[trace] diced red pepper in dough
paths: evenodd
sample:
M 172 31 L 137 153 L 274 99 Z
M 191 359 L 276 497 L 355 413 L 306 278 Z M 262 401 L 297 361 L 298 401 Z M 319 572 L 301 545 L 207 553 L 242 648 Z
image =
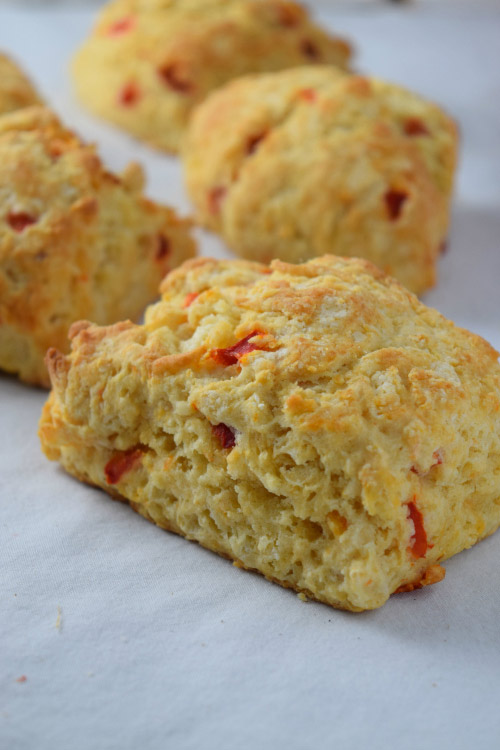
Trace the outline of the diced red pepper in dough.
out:
M 183 308 L 188 308 L 200 294 L 199 292 L 193 292 L 186 294 L 186 295 L 183 302 Z
M 119 100 L 122 105 L 128 107 L 134 106 L 139 100 L 141 96 L 140 90 L 136 83 L 132 82 L 129 82 L 122 88 L 119 94 Z
M 235 446 L 236 440 L 234 431 L 229 427 L 223 423 L 219 423 L 218 425 L 212 426 L 212 432 L 219 442 L 223 449 L 231 449 Z
M 407 193 L 395 190 L 389 190 L 385 195 L 385 201 L 388 213 L 391 220 L 396 220 L 400 215 L 404 204 L 408 197 Z
M 224 349 L 213 349 L 210 356 L 220 364 L 229 366 L 237 363 L 241 357 L 252 351 L 264 348 L 257 343 L 251 343 L 250 339 L 262 335 L 262 331 L 256 330 L 232 346 Z
M 29 226 L 36 223 L 37 219 L 31 215 L 26 212 L 10 212 L 7 216 L 7 222 L 13 230 L 19 233 L 23 231 Z
M 410 117 L 405 121 L 404 126 L 404 131 L 406 135 L 411 136 L 415 136 L 430 135 L 429 131 L 425 124 L 417 117 Z
M 139 448 L 134 447 L 128 450 L 118 452 L 109 460 L 104 469 L 106 480 L 107 483 L 113 485 L 118 483 L 125 474 L 134 468 L 141 459 L 143 455 L 143 451 Z
M 317 100 L 317 91 L 311 88 L 307 88 L 299 91 L 298 93 L 298 97 L 303 100 L 311 103 Z
M 176 92 L 183 94 L 187 94 L 191 93 L 194 87 L 191 81 L 188 80 L 182 73 L 178 65 L 174 63 L 170 63 L 158 69 L 158 74 L 164 83 Z
M 170 253 L 170 243 L 168 239 L 162 234 L 157 235 L 157 241 L 155 257 L 156 260 L 162 260 L 167 257 Z
M 131 16 L 120 19 L 113 23 L 107 28 L 106 33 L 109 36 L 118 36 L 128 32 L 134 27 L 135 23 L 135 19 Z
M 415 503 L 414 499 L 408 503 L 409 517 L 412 521 L 414 526 L 414 533 L 411 538 L 408 550 L 413 557 L 418 558 L 424 557 L 428 548 L 427 536 L 424 525 L 423 516 Z
M 214 188 L 209 192 L 208 197 L 208 207 L 211 214 L 216 215 L 220 213 L 221 207 L 227 193 L 227 187 L 219 186 Z

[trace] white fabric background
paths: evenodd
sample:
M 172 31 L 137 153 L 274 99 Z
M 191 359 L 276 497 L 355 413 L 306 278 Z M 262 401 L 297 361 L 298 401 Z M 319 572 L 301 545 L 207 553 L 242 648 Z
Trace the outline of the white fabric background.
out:
M 0 375 L 0 748 L 7 750 L 139 750 L 207 748 L 249 750 L 325 748 L 385 750 L 465 749 L 489 750 L 500 746 L 500 538 L 498 534 L 448 562 L 446 581 L 425 591 L 396 596 L 381 610 L 356 616 L 314 603 L 304 603 L 292 594 L 144 521 L 130 509 L 71 479 L 41 455 L 35 431 L 45 394 Z M 434 6 L 369 10 L 355 6 L 321 13 L 323 20 L 356 39 L 359 50 L 358 66 L 407 85 L 442 102 L 461 122 L 463 150 L 449 251 L 440 265 L 441 283 L 425 300 L 458 322 L 482 334 L 499 348 L 500 205 L 500 14 L 476 2 L 468 7 Z M 119 169 L 132 157 L 146 164 L 152 195 L 188 210 L 177 161 L 151 151 L 84 113 L 72 98 L 66 63 L 91 22 L 89 11 L 31 11 L 0 12 L 0 46 L 16 54 L 66 121 L 89 139 L 99 140 L 101 152 L 111 166 Z M 203 237 L 203 253 L 223 253 L 216 238 Z

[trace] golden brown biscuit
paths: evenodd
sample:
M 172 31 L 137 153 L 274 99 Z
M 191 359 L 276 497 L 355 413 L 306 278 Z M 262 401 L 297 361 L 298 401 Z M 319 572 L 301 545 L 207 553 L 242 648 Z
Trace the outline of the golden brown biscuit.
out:
M 93 146 L 85 145 L 47 109 L 35 107 L 0 117 L 0 369 L 15 373 L 28 382 L 48 385 L 44 356 L 49 346 L 67 350 L 67 332 L 71 323 L 83 317 L 105 324 L 126 318 L 136 319 L 157 295 L 158 285 L 168 270 L 194 254 L 194 244 L 189 234 L 189 222 L 178 219 L 173 210 L 147 200 L 143 195 L 143 175 L 139 166 L 131 164 L 120 178 L 105 170 Z
M 29 106 L 42 103 L 36 90 L 28 78 L 22 71 L 9 57 L 4 54 L 0 53 L 0 115 L 6 113 Z
M 452 324 L 366 261 L 326 256 L 298 266 L 275 260 L 269 267 L 244 261 L 197 260 L 186 263 L 164 280 L 162 301 L 148 309 L 143 327 L 125 323 L 102 329 L 82 322 L 72 329 L 73 351 L 68 358 L 52 350 L 48 357 L 53 389 L 42 416 L 40 432 L 44 452 L 76 476 L 128 502 L 144 516 L 282 584 L 339 608 L 358 610 L 380 607 L 395 590 L 409 590 L 438 581 L 445 573 L 438 563 L 492 533 L 500 523 L 500 370 L 496 353 L 484 340 Z
M 436 106 L 399 87 L 371 79 L 350 76 L 326 67 L 310 67 L 241 79 L 214 93 L 199 107 L 193 117 L 184 149 L 186 182 L 201 224 L 220 233 L 237 255 L 265 262 L 277 257 L 294 263 L 327 253 L 365 257 L 419 294 L 435 283 L 436 261 L 448 228 L 450 199 L 456 158 L 457 137 L 454 123 Z
M 79 97 L 91 110 L 159 148 L 174 152 L 178 150 L 191 111 L 209 92 L 233 78 L 251 72 L 277 70 L 316 61 L 346 67 L 350 53 L 349 44 L 330 35 L 312 23 L 306 11 L 301 6 L 287 0 L 137 0 L 113 0 L 102 10 L 95 28 L 75 59 L 74 76 Z

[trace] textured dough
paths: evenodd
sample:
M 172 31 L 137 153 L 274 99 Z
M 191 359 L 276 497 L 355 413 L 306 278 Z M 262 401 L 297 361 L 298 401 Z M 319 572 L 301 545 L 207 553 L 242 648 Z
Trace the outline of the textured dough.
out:
M 104 7 L 92 33 L 79 52 L 74 63 L 74 77 L 78 95 L 89 109 L 159 148 L 177 152 L 192 108 L 211 91 L 233 78 L 252 72 L 272 71 L 313 62 L 346 66 L 351 50 L 346 42 L 330 35 L 312 23 L 306 11 L 295 3 L 282 0 L 115 0 Z
M 303 68 L 265 75 L 250 76 L 231 83 L 208 98 L 193 115 L 184 150 L 186 183 L 201 224 L 220 233 L 231 249 L 243 257 L 268 263 L 272 257 L 295 263 L 327 253 L 365 257 L 418 294 L 435 284 L 437 258 L 446 236 L 457 146 L 456 125 L 436 106 L 399 87 L 376 80 L 347 75 L 327 66 Z
M 145 326 L 123 323 L 104 329 L 83 322 L 72 327 L 73 351 L 67 358 L 52 349 L 48 356 L 53 388 L 41 420 L 40 433 L 44 452 L 73 475 L 125 500 L 146 517 L 280 583 L 336 607 L 357 610 L 379 607 L 395 590 L 410 590 L 440 580 L 445 573 L 438 563 L 492 533 L 500 523 L 500 370 L 497 353 L 481 338 L 459 329 L 366 261 L 326 256 L 298 266 L 275 260 L 269 267 L 244 261 L 197 260 L 186 263 L 164 280 L 162 301 L 147 310 Z
M 157 297 L 159 283 L 168 270 L 194 254 L 194 243 L 189 234 L 189 222 L 179 219 L 172 209 L 152 203 L 142 195 L 143 177 L 140 167 L 131 164 L 120 178 L 105 170 L 93 146 L 85 145 L 46 108 L 33 107 L 0 117 L 0 369 L 15 373 L 28 382 L 48 385 L 48 375 L 44 362 L 45 352 L 52 345 L 66 352 L 69 325 L 83 316 L 103 325 L 125 318 L 137 319 L 146 305 Z
M 41 103 L 41 99 L 31 82 L 23 72 L 7 55 L 0 53 L 0 115 L 25 107 Z

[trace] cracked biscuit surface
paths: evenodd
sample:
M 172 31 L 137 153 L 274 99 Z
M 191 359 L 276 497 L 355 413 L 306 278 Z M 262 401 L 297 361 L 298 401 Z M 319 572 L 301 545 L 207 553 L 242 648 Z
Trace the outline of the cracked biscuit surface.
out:
M 270 267 L 245 261 L 194 260 L 183 265 L 164 280 L 162 301 L 147 310 L 144 326 L 124 322 L 104 329 L 82 322 L 72 327 L 72 353 L 67 357 L 53 350 L 47 355 L 53 389 L 41 417 L 40 432 L 44 452 L 73 475 L 127 501 L 145 517 L 280 583 L 333 606 L 357 611 L 379 607 L 397 590 L 408 591 L 440 580 L 445 573 L 438 563 L 492 533 L 500 523 L 500 369 L 496 353 L 484 340 L 452 324 L 366 261 L 326 256 L 298 266 L 274 260 Z
M 41 100 L 36 90 L 31 82 L 15 62 L 5 54 L 0 53 L 0 115 L 19 109 L 33 105 L 40 104 Z
M 247 77 L 231 83 L 211 95 L 194 113 L 183 150 L 186 183 L 200 223 L 221 234 L 230 248 L 243 257 L 264 262 L 276 257 L 294 263 L 327 253 L 365 257 L 418 294 L 435 284 L 437 259 L 446 237 L 457 147 L 455 123 L 436 106 L 399 87 L 373 79 L 347 75 L 330 67 L 308 67 L 291 71 Z
M 349 44 L 329 34 L 312 23 L 304 8 L 287 0 L 115 0 L 104 7 L 90 36 L 74 59 L 74 77 L 78 95 L 89 109 L 155 146 L 168 151 L 178 151 L 192 109 L 211 91 L 233 78 L 252 72 L 278 70 L 311 62 L 346 66 L 350 55 Z
M 69 325 L 83 316 L 103 325 L 125 318 L 137 319 L 147 304 L 156 298 L 160 281 L 168 270 L 194 254 L 194 243 L 189 234 L 189 223 L 178 218 L 172 209 L 148 201 L 143 194 L 143 175 L 139 165 L 130 165 L 120 177 L 104 168 L 92 145 L 85 145 L 46 108 L 32 107 L 0 117 L 0 369 L 18 374 L 24 381 L 48 386 L 48 375 L 44 362 L 45 352 L 53 345 L 66 352 Z

